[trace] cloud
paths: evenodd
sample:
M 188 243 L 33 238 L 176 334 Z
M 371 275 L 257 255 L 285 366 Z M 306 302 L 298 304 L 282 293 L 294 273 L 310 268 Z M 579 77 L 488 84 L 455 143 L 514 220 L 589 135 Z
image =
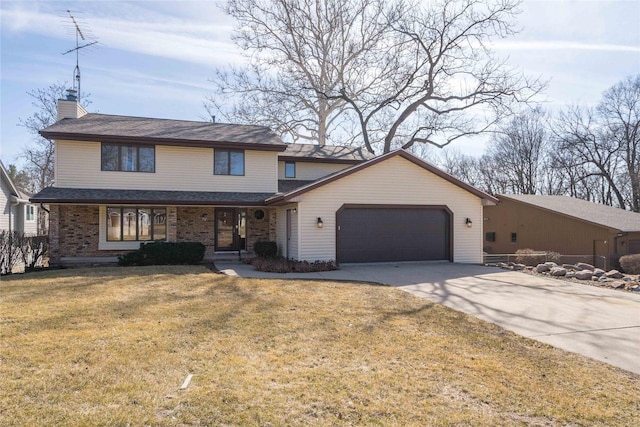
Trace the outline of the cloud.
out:
M 612 52 L 627 52 L 640 53 L 640 46 L 635 46 L 615 44 L 597 43 L 585 43 L 556 40 L 554 41 L 501 41 L 492 43 L 491 46 L 496 50 L 538 50 L 542 51 L 555 50 L 580 50 Z
M 82 20 L 87 22 L 91 32 L 103 47 L 152 56 L 177 60 L 213 67 L 217 67 L 232 63 L 238 63 L 244 60 L 238 49 L 230 40 L 232 21 L 221 12 L 215 13 L 211 16 L 195 16 L 179 17 L 171 14 L 145 10 L 129 4 L 114 2 L 108 2 L 101 5 L 111 4 L 112 8 L 99 10 L 94 15 L 82 14 Z M 2 7 L 2 24 L 10 32 L 37 35 L 73 41 L 73 33 L 65 21 L 64 13 L 57 11 L 42 11 L 32 7 L 22 7 L 24 3 L 19 3 L 17 7 Z M 96 3 L 98 8 L 102 3 Z

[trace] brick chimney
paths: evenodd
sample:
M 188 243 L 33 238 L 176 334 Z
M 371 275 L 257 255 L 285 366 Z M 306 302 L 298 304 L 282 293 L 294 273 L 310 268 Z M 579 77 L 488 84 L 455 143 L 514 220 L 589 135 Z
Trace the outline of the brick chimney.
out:
M 73 89 L 68 89 L 67 92 L 66 99 L 59 99 L 57 105 L 57 120 L 59 121 L 66 118 L 79 118 L 87 114 L 87 111 L 78 103 L 77 96 L 77 91 Z

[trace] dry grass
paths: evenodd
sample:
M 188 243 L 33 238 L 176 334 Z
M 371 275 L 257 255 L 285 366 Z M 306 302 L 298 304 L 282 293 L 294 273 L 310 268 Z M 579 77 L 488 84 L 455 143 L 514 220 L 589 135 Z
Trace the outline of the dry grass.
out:
M 468 425 L 472 426 L 519 425 L 549 426 L 562 425 L 640 426 L 640 377 L 515 335 L 498 327 L 388 287 L 342 283 L 238 279 L 217 275 L 199 267 L 141 267 L 48 272 L 4 279 L 0 285 L 1 366 L 0 425 L 24 425 L 170 425 L 356 425 L 405 426 Z M 177 390 L 189 373 L 195 375 L 187 390 Z

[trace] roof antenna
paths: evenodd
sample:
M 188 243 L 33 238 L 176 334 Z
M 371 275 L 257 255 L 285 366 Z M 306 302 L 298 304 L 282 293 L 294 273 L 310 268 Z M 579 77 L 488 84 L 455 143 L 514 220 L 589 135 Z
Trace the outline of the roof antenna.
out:
M 73 90 L 76 91 L 77 97 L 77 101 L 80 102 L 81 95 L 80 86 L 81 77 L 79 65 L 79 50 L 81 49 L 98 43 L 98 41 L 94 41 L 87 43 L 83 45 L 79 45 L 79 40 L 86 41 L 85 37 L 76 19 L 72 14 L 70 10 L 66 10 L 73 24 L 73 28 L 75 32 L 76 40 L 76 47 L 69 50 L 63 53 L 63 55 L 76 51 L 76 64 L 73 75 Z

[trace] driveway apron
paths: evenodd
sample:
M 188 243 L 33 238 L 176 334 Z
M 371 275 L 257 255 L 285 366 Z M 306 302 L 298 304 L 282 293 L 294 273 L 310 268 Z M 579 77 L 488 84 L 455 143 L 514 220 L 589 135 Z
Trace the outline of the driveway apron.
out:
M 366 264 L 342 265 L 340 271 L 306 274 L 277 274 L 256 272 L 252 267 L 237 263 L 216 265 L 227 274 L 235 274 L 245 277 L 304 279 L 348 280 L 378 283 L 394 286 L 418 296 L 496 324 L 521 335 L 549 344 L 567 351 L 578 353 L 613 365 L 640 375 L 640 294 L 614 290 L 482 266 L 441 262 L 426 262 L 422 263 Z

